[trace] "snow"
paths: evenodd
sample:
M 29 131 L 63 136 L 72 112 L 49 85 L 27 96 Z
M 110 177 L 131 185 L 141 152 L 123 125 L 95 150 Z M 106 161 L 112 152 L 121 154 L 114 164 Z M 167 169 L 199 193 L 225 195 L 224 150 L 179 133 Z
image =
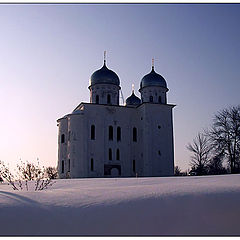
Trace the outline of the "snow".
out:
M 161 235 L 240 235 L 240 174 L 234 175 L 191 177 L 122 178 L 68 179 L 58 179 L 54 185 L 45 190 L 36 192 L 31 187 L 30 191 L 13 191 L 9 185 L 4 183 L 0 185 L 0 235 L 89 235 L 93 236 L 108 235 L 114 236 L 135 235 L 148 236 Z

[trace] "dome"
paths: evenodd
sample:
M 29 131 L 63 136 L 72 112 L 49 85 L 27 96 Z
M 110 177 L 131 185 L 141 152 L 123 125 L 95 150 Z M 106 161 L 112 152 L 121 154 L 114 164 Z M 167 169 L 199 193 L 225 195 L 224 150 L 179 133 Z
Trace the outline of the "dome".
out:
M 109 84 L 120 85 L 120 82 L 119 78 L 115 72 L 111 70 L 106 67 L 105 62 L 102 68 L 94 72 L 91 76 L 90 81 L 90 85 L 99 84 Z
M 152 71 L 148 74 L 143 77 L 140 84 L 140 88 L 146 87 L 149 86 L 158 86 L 162 87 L 167 88 L 167 85 L 165 79 L 159 74 L 154 71 L 154 67 L 152 67 Z
M 127 98 L 126 101 L 126 105 L 137 105 L 141 104 L 141 102 L 140 98 L 137 97 L 134 93 L 134 91 L 132 91 L 132 95 Z

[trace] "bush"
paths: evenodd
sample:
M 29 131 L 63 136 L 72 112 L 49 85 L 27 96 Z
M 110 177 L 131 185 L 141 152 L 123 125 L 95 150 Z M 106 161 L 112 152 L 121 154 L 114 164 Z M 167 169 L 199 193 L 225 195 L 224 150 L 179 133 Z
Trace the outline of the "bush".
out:
M 2 183 L 4 181 L 2 177 L 0 175 L 0 182 Z
M 28 182 L 30 181 L 34 181 L 35 185 L 34 189 L 35 191 L 39 191 L 45 189 L 54 184 L 54 183 L 50 177 L 45 177 L 45 171 L 44 167 L 40 167 L 39 163 L 39 161 L 37 165 L 33 163 L 25 162 L 27 163 L 21 162 L 21 163 L 17 165 L 17 173 L 15 176 L 11 173 L 9 169 L 4 163 L 4 162 L 0 161 L 0 176 L 4 179 L 12 186 L 13 190 L 24 190 L 24 186 L 27 191 L 29 190 Z
M 58 177 L 58 173 L 56 168 L 54 167 L 47 167 L 45 170 L 45 172 L 46 176 L 50 179 L 56 179 Z

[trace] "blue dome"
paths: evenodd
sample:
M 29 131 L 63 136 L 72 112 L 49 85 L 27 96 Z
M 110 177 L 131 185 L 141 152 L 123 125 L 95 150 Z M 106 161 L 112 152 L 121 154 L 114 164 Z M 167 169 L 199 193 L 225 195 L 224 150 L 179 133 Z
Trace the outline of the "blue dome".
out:
M 141 102 L 140 98 L 137 97 L 134 93 L 134 91 L 133 91 L 131 96 L 129 96 L 126 100 L 126 105 L 137 105 L 141 104 Z
M 120 85 L 120 81 L 119 78 L 116 73 L 106 67 L 105 62 L 102 68 L 98 70 L 93 73 L 90 79 L 90 85 L 99 84 L 99 83 L 108 84 Z
M 152 71 L 148 74 L 143 77 L 140 84 L 140 88 L 146 87 L 149 86 L 158 86 L 162 87 L 167 88 L 167 85 L 165 79 L 159 74 L 155 72 L 153 67 L 152 66 Z

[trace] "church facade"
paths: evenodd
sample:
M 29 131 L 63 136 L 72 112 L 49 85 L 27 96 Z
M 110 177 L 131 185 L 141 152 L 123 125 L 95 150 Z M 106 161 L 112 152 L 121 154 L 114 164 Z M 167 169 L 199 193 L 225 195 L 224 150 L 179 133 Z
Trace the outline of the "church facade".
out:
M 92 74 L 89 87 L 90 93 L 90 103 L 80 103 L 72 112 L 57 120 L 59 129 L 58 140 L 58 172 L 60 178 L 112 177 L 155 176 L 170 176 L 174 174 L 173 124 L 172 113 L 173 105 L 167 103 L 167 94 L 168 88 L 165 80 L 160 74 L 156 73 L 153 65 L 151 72 L 142 78 L 139 91 L 141 95 L 141 99 L 136 96 L 133 91 L 131 96 L 126 99 L 125 105 L 119 105 L 120 80 L 117 74 L 111 70 L 107 68 L 105 59 L 103 67 Z

